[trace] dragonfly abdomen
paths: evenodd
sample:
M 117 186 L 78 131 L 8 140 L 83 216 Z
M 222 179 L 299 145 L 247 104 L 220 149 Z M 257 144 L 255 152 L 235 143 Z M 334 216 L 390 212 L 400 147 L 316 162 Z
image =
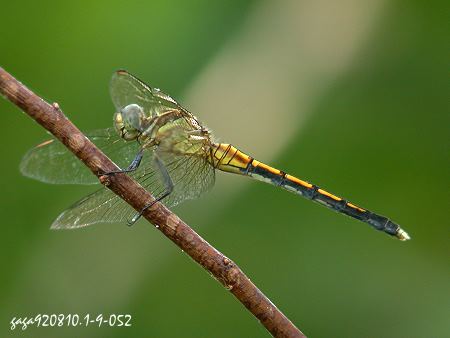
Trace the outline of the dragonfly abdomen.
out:
M 218 144 L 213 148 L 212 161 L 215 168 L 225 171 L 249 176 L 261 181 L 280 187 L 326 206 L 331 209 L 349 216 L 369 224 L 376 229 L 397 237 L 402 240 L 409 239 L 409 235 L 396 224 L 387 218 L 369 211 L 351 203 L 322 189 L 315 185 L 292 176 L 258 161 L 242 152 L 233 146 L 228 144 Z

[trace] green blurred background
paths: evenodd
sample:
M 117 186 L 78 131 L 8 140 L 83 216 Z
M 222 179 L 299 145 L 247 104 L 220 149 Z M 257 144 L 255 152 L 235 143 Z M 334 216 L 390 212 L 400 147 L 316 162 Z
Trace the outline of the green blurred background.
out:
M 375 0 L 371 1 L 181 1 L 3 2 L 0 41 L 0 65 L 50 102 L 58 102 L 68 117 L 83 130 L 110 127 L 114 111 L 107 91 L 111 72 L 122 67 L 174 96 L 216 132 L 220 140 L 230 142 L 257 158 L 399 222 L 412 235 L 412 241 L 403 243 L 371 229 L 366 225 L 268 185 L 219 173 L 215 190 L 199 200 L 188 202 L 174 210 L 215 247 L 234 260 L 280 309 L 310 337 L 450 337 L 448 190 L 449 147 L 448 78 L 448 27 L 444 7 L 432 2 Z M 0 337 L 266 337 L 270 335 L 227 291 L 161 234 L 143 221 L 130 229 L 123 224 L 103 224 L 75 231 L 49 231 L 49 225 L 62 210 L 94 187 L 46 185 L 21 176 L 18 167 L 24 152 L 49 136 L 10 102 L 0 99 L 2 122 L 1 144 L 2 172 L 0 258 Z M 14 317 L 32 316 L 38 313 L 132 314 L 132 328 L 37 328 L 9 331 L 9 321 Z

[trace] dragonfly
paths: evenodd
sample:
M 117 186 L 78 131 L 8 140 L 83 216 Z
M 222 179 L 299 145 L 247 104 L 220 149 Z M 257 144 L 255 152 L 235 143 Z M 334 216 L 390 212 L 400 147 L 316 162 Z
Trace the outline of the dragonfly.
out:
M 157 88 L 153 88 L 123 69 L 113 74 L 110 84 L 110 94 L 116 110 L 113 120 L 113 127 L 88 133 L 85 135 L 122 169 L 106 174 L 113 175 L 120 173 L 128 174 L 156 197 L 155 201 L 159 201 L 168 207 L 173 207 L 186 200 L 195 199 L 210 189 L 214 184 L 216 170 L 245 176 L 283 188 L 288 191 L 319 203 L 331 209 L 366 223 L 378 230 L 382 231 L 403 241 L 410 239 L 409 235 L 397 224 L 386 217 L 379 215 L 324 190 L 315 185 L 279 170 L 255 159 L 230 144 L 215 142 L 211 133 L 193 114 L 183 107 L 174 99 Z M 57 184 L 91 184 L 98 183 L 98 179 L 69 151 L 54 138 L 36 146 L 25 155 L 20 165 L 21 172 L 26 176 L 43 182 Z M 84 227 L 96 223 L 128 221 L 130 225 L 136 222 L 145 210 L 154 204 L 148 204 L 138 213 L 122 199 L 107 188 L 103 187 L 78 201 L 58 216 L 50 228 L 55 229 L 68 229 Z

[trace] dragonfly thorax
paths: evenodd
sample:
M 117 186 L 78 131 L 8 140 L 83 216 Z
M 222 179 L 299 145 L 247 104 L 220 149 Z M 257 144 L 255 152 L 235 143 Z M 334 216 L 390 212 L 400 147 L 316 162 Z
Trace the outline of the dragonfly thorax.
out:
M 122 138 L 128 141 L 137 139 L 140 135 L 145 127 L 146 117 L 142 107 L 136 104 L 129 104 L 122 109 L 114 115 L 114 126 L 116 130 Z

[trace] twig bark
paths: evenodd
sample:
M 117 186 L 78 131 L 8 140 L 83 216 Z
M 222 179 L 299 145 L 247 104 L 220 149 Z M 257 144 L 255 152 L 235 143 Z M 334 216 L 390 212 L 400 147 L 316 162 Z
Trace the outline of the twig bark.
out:
M 244 305 L 266 328 L 275 337 L 305 337 L 299 329 L 255 286 L 236 264 L 213 247 L 202 238 L 177 216 L 159 202 L 142 215 L 166 236 L 212 275 Z M 109 176 L 101 176 L 101 173 L 117 170 L 117 166 L 107 157 L 67 119 L 57 104 L 50 105 L 22 84 L 0 67 L 0 93 L 7 99 L 19 107 L 42 126 L 49 131 L 79 158 L 93 173 L 99 177 L 101 183 L 113 191 L 138 211 L 154 199 L 154 197 L 130 177 L 124 174 Z

